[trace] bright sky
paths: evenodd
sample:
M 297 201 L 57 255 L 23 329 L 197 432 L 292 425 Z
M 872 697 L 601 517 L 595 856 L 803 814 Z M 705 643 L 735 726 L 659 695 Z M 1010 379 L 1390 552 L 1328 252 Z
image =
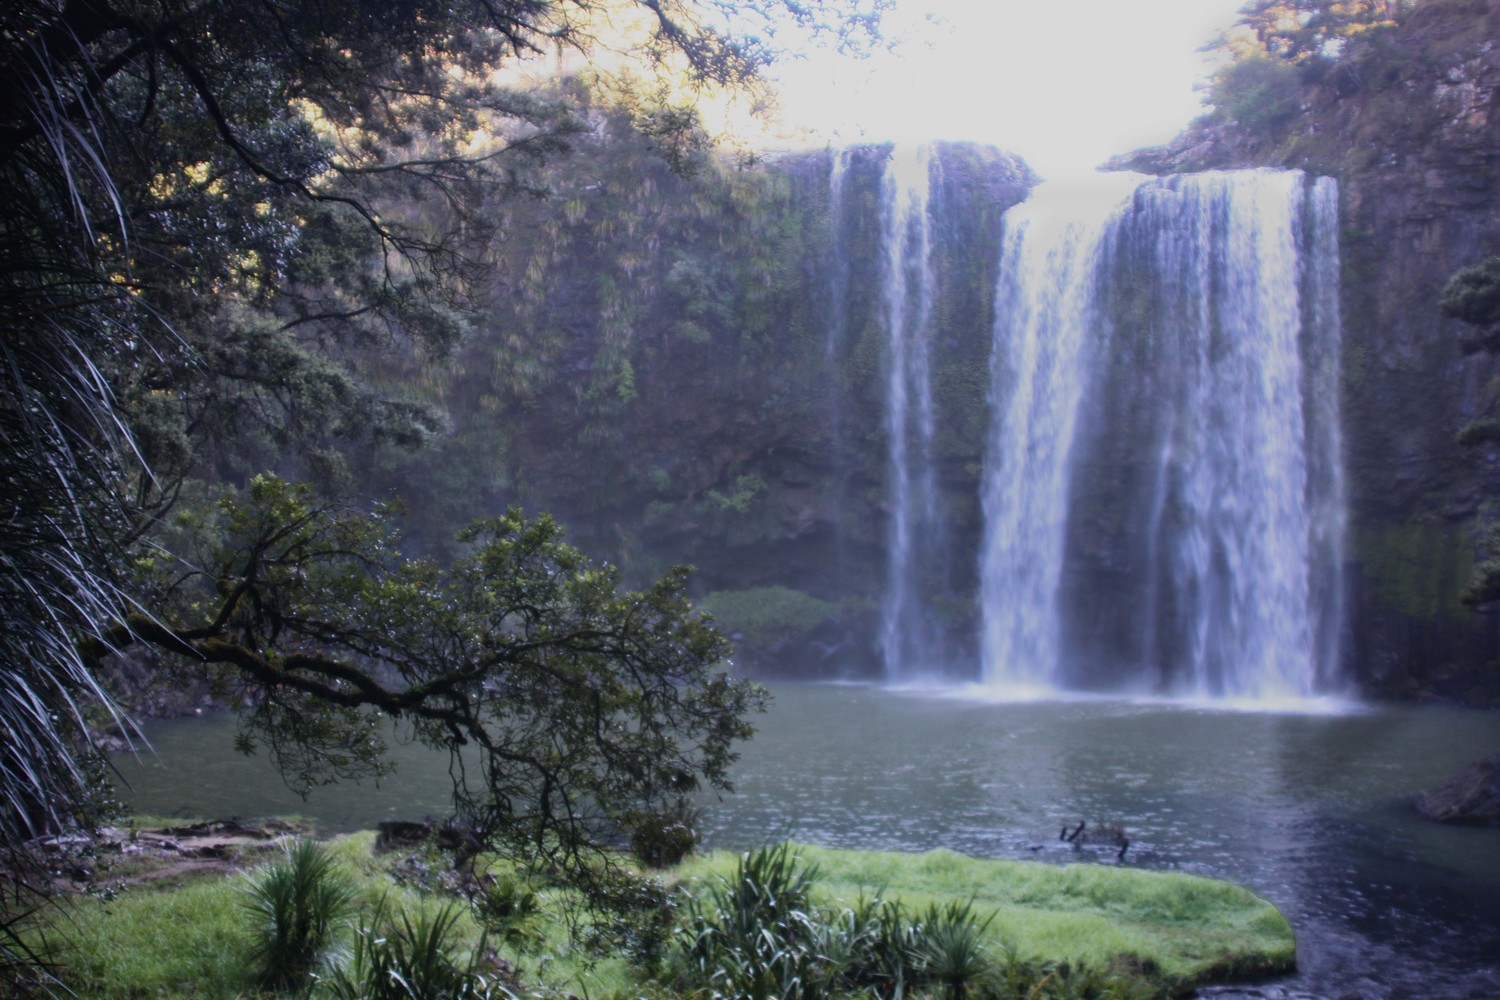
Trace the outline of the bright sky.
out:
M 1194 85 L 1204 80 L 1212 66 L 1199 49 L 1233 24 L 1241 0 L 900 0 L 885 24 L 887 39 L 902 39 L 894 51 L 859 60 L 826 55 L 778 64 L 771 73 L 778 80 L 784 120 L 816 129 L 815 141 L 836 144 L 889 140 L 969 139 L 990 143 L 1021 155 L 1039 174 L 1054 178 L 1090 169 L 1114 154 L 1167 141 L 1203 109 Z

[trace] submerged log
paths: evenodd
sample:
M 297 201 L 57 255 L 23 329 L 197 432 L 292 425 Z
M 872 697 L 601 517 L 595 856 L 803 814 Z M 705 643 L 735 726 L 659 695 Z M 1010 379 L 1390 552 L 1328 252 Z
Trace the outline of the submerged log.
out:
M 1444 784 L 1420 793 L 1415 800 L 1415 808 L 1425 818 L 1438 822 L 1489 825 L 1500 824 L 1500 753 L 1465 767 Z

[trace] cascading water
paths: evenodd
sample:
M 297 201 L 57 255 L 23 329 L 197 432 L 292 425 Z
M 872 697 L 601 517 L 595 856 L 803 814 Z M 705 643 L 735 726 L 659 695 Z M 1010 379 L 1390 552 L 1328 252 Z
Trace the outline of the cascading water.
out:
M 824 394 L 828 432 L 827 466 L 831 474 L 830 502 L 839 505 L 849 486 L 852 463 L 852 450 L 847 416 L 846 393 L 840 374 L 842 360 L 847 350 L 848 316 L 851 279 L 851 267 L 847 233 L 848 201 L 845 190 L 853 151 L 843 147 L 829 157 L 828 195 L 829 213 L 829 249 L 825 291 L 827 297 L 824 317 L 824 369 L 826 380 Z M 840 586 L 846 586 L 849 575 L 848 545 L 841 531 L 834 536 L 832 551 L 832 575 Z
M 1060 643 L 1057 598 L 1067 520 L 1072 447 L 1079 402 L 1084 388 L 1089 336 L 1101 323 L 1096 304 L 1097 260 L 1110 212 L 1124 194 L 1116 193 L 1101 207 L 1076 189 L 1046 186 L 1007 214 L 997 293 L 991 400 L 993 428 L 982 495 L 986 526 L 980 566 L 981 601 L 984 613 L 981 647 L 986 681 L 1018 693 L 1050 688 L 1055 681 Z
M 999 283 L 992 395 L 994 430 L 984 483 L 986 534 L 981 560 L 983 679 L 1001 690 L 1140 685 L 1184 694 L 1259 700 L 1307 697 L 1326 685 L 1337 664 L 1343 495 L 1339 456 L 1336 195 L 1333 183 L 1292 172 L 1256 171 L 1186 176 L 1141 183 L 1127 203 L 1108 198 L 1059 224 L 1046 190 L 1008 214 Z
M 887 582 L 883 597 L 880 647 L 887 679 L 913 676 L 936 664 L 939 645 L 923 594 L 923 553 L 943 551 L 942 526 L 937 513 L 937 487 L 933 456 L 934 421 L 931 379 L 930 328 L 934 282 L 931 257 L 931 225 L 928 209 L 932 184 L 932 163 L 927 146 L 895 147 L 887 161 L 882 184 L 882 237 L 885 256 L 882 279 L 883 318 L 887 334 L 885 416 L 887 447 L 887 499 L 890 509 L 887 542 Z
M 843 220 L 845 189 L 852 153 L 848 147 L 833 151 L 830 161 L 828 188 L 831 221 L 830 244 L 830 265 L 828 275 L 828 294 L 829 308 L 825 323 L 824 355 L 826 363 L 831 371 L 839 358 L 845 329 L 845 308 L 850 278 L 850 272 Z

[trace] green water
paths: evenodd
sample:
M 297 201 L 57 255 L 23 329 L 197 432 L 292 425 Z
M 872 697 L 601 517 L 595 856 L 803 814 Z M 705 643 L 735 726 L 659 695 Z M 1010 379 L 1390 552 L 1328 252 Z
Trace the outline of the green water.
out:
M 1299 934 L 1299 974 L 1256 993 L 1270 997 L 1500 997 L 1500 829 L 1453 829 L 1425 823 L 1409 809 L 1412 794 L 1449 776 L 1465 763 L 1500 749 L 1500 714 L 1426 708 L 1350 710 L 1327 714 L 1255 713 L 1116 700 L 996 704 L 951 693 L 896 692 L 863 686 L 775 685 L 775 701 L 735 770 L 737 794 L 707 804 L 707 840 L 717 846 L 745 846 L 788 838 L 836 847 L 918 850 L 944 846 L 977 856 L 1115 863 L 1113 850 L 1076 851 L 1057 840 L 1060 828 L 1080 821 L 1122 823 L 1132 840 L 1125 864 L 1231 879 L 1249 886 L 1281 907 Z M 369 827 L 383 819 L 440 816 L 447 812 L 446 760 L 404 747 L 397 773 L 379 785 L 323 787 L 304 803 L 282 786 L 266 760 L 239 758 L 231 748 L 232 719 L 208 718 L 157 722 L 147 729 L 156 755 L 122 761 L 132 807 L 143 812 L 214 817 L 296 812 L 315 818 L 324 833 Z

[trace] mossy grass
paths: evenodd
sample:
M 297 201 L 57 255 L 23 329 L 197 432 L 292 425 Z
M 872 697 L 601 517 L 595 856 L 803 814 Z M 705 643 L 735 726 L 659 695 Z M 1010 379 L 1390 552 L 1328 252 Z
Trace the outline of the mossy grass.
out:
M 243 916 L 242 884 L 234 877 L 197 877 L 185 884 L 133 887 L 108 902 L 88 897 L 76 900 L 57 916 L 48 939 L 51 959 L 58 964 L 57 976 L 79 997 L 146 998 L 229 997 L 257 995 L 254 970 L 248 959 L 255 941 Z
M 817 875 L 810 888 L 815 903 L 831 910 L 856 907 L 875 897 L 899 901 L 909 915 L 957 905 L 971 907 L 985 941 L 1000 964 L 1139 971 L 1157 995 L 1183 991 L 1197 984 L 1289 971 L 1294 965 L 1294 938 L 1284 918 L 1269 904 L 1236 885 L 1182 875 L 1100 866 L 978 860 L 945 851 L 916 854 L 840 851 L 793 845 L 788 851 Z M 47 939 L 64 980 L 81 997 L 223 998 L 264 996 L 254 963 L 255 937 L 244 906 L 246 877 L 233 873 L 170 884 L 150 883 L 124 889 L 112 900 L 81 897 L 52 926 Z M 453 895 L 418 891 L 393 883 L 391 859 L 372 856 L 373 832 L 325 841 L 326 851 L 350 876 L 354 917 L 350 928 L 381 909 L 414 922 L 449 919 L 456 954 L 487 940 L 529 996 L 674 997 L 675 993 L 645 978 L 621 953 L 592 951 L 569 934 L 569 895 L 555 886 L 535 885 L 533 924 L 526 936 L 509 939 L 492 925 L 487 936 L 477 909 L 452 910 Z M 654 875 L 699 895 L 736 868 L 740 854 L 715 851 Z M 516 875 L 505 862 L 481 859 L 480 870 L 499 876 Z
M 942 849 L 922 854 L 833 850 L 797 845 L 795 853 L 819 869 L 818 892 L 827 902 L 849 905 L 872 891 L 900 899 L 912 908 L 971 899 L 977 908 L 995 912 L 986 934 L 1023 961 L 1084 963 L 1095 968 L 1136 961 L 1158 969 L 1163 980 L 1180 988 L 1217 979 L 1289 972 L 1295 965 L 1295 941 L 1289 924 L 1274 906 L 1238 885 L 1194 876 L 1099 865 L 1078 864 L 1061 867 L 1029 861 L 980 860 Z M 693 857 L 677 871 L 678 878 L 708 880 L 730 872 L 739 856 L 728 851 Z

